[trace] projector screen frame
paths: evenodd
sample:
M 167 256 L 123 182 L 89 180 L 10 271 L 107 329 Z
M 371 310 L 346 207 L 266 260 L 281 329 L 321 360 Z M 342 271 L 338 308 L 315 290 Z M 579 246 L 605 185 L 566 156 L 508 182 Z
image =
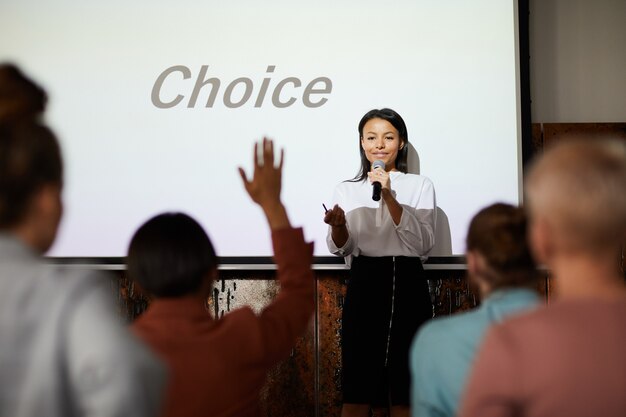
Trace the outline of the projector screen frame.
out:
M 521 138 L 521 144 L 522 170 L 531 159 L 534 152 L 532 139 L 530 90 L 529 11 L 529 0 L 516 0 L 516 22 L 517 52 L 518 70 L 517 78 L 519 93 L 519 115 Z M 46 263 L 56 265 L 62 265 L 74 268 L 87 268 L 116 271 L 125 270 L 125 257 L 69 257 L 45 256 Z M 275 270 L 275 266 L 271 257 L 261 256 L 233 257 L 218 257 L 218 269 L 224 271 L 231 270 L 250 271 Z M 465 256 L 434 256 L 429 258 L 424 265 L 425 270 L 465 270 Z M 315 256 L 313 262 L 313 270 L 347 270 L 343 258 L 334 256 Z M 520 185 L 520 192 L 524 188 Z M 521 202 L 523 196 L 519 196 Z
M 81 269 L 85 268 L 108 271 L 123 271 L 126 269 L 125 262 L 125 258 L 115 257 L 95 257 L 91 258 L 87 257 L 46 257 L 46 263 L 52 265 L 62 265 L 65 267 Z M 276 270 L 276 266 L 271 257 L 218 257 L 218 270 L 223 271 L 263 271 L 268 270 L 272 271 Z M 444 257 L 432 257 L 427 260 L 424 265 L 425 270 L 465 270 L 465 256 L 446 256 Z M 342 258 L 329 256 L 322 257 L 314 257 L 312 269 L 318 271 L 340 271 L 349 269 Z

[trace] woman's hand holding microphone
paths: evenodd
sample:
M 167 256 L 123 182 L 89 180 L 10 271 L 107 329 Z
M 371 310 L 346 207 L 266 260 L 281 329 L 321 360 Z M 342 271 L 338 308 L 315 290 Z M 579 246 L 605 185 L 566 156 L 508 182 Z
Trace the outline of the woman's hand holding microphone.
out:
M 382 167 L 373 167 L 371 171 L 367 173 L 370 184 L 377 182 L 381 184 L 381 188 L 380 190 L 383 197 L 384 198 L 390 195 L 391 188 L 391 184 L 389 172 L 385 171 Z

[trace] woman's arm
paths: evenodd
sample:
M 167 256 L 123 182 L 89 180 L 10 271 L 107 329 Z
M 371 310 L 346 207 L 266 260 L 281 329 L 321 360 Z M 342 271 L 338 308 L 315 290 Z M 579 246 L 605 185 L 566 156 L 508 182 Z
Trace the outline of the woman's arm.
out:
M 394 224 L 394 225 L 399 226 L 403 213 L 403 209 L 399 202 L 394 197 L 392 192 L 387 188 L 382 188 L 382 192 L 381 194 L 384 202 L 387 207 Z
M 375 169 L 368 173 L 369 183 L 378 182 L 381 184 L 381 195 L 384 202 L 387 207 L 394 224 L 394 225 L 399 226 L 403 213 L 403 209 L 399 202 L 395 198 L 391 189 L 391 184 L 389 172 L 387 172 L 382 169 Z
M 416 183 L 415 188 L 420 187 L 419 192 L 415 206 L 403 205 L 396 199 L 391 188 L 389 173 L 381 170 L 376 170 L 368 173 L 370 182 L 379 181 L 382 187 L 382 198 L 388 210 L 399 238 L 411 251 L 420 256 L 428 252 L 434 245 L 435 236 L 436 206 L 434 187 L 431 181 L 427 178 L 422 177 L 421 184 Z M 413 193 L 416 189 L 397 190 L 403 193 Z

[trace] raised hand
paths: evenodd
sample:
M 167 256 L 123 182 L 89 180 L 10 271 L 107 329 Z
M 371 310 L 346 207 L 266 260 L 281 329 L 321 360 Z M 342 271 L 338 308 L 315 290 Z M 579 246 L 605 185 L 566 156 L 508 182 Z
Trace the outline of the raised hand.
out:
M 283 227 L 289 227 L 289 221 L 284 207 L 280 199 L 280 195 L 282 184 L 282 170 L 284 158 L 284 152 L 281 150 L 280 158 L 276 167 L 275 161 L 273 141 L 265 137 L 261 144 L 255 142 L 253 158 L 253 174 L 251 179 L 248 178 L 243 168 L 239 167 L 238 169 L 245 188 L 252 200 L 261 206 L 265 213 L 272 229 L 277 229 Z M 261 161 L 259 161 L 259 146 L 262 146 L 262 156 Z

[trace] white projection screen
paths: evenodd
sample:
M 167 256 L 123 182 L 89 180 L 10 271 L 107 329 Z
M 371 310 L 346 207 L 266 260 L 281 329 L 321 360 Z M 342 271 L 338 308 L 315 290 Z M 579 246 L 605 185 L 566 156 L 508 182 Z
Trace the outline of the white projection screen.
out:
M 268 229 L 260 209 L 249 200 L 237 172 L 238 165 L 251 172 L 252 144 L 268 134 L 285 152 L 283 199 L 294 225 L 302 226 L 318 257 L 328 257 L 322 203 L 329 205 L 335 185 L 356 175 L 359 165 L 357 122 L 369 109 L 387 107 L 399 112 L 407 123 L 410 143 L 409 170 L 433 179 L 438 203 L 437 245 L 430 256 L 463 255 L 468 222 L 480 208 L 497 201 L 519 204 L 521 197 L 521 138 L 517 0 L 407 0 L 385 3 L 367 0 L 341 1 L 174 1 L 148 0 L 92 2 L 61 0 L 0 0 L 0 61 L 15 63 L 48 90 L 50 100 L 45 119 L 60 137 L 66 165 L 64 196 L 65 213 L 58 238 L 48 256 L 100 258 L 125 256 L 132 232 L 151 216 L 164 211 L 183 211 L 195 217 L 206 229 L 221 257 L 268 257 L 272 252 Z

